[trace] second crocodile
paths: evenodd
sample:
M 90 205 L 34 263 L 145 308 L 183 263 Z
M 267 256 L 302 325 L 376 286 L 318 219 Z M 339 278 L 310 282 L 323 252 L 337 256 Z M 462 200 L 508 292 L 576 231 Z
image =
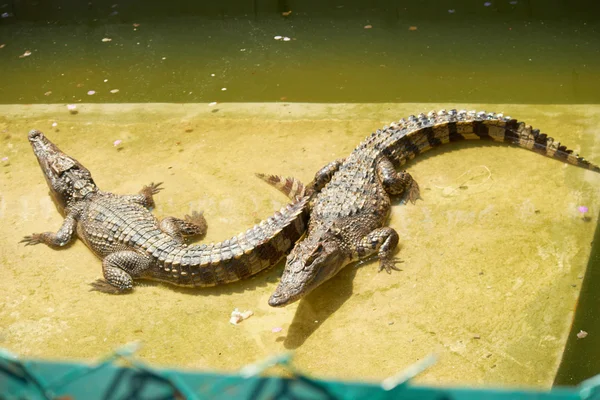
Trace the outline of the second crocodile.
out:
M 288 256 L 281 281 L 269 301 L 270 306 L 284 306 L 299 299 L 339 272 L 345 265 L 376 253 L 380 261 L 380 270 L 392 271 L 399 261 L 393 254 L 400 238 L 394 229 L 384 226 L 391 209 L 390 196 L 398 196 L 406 193 L 413 204 L 419 197 L 419 187 L 408 172 L 396 172 L 395 168 L 427 150 L 446 143 L 469 139 L 486 140 L 516 145 L 595 172 L 600 172 L 600 168 L 584 159 L 546 135 L 526 124 L 500 114 L 442 110 L 410 117 L 375 132 L 365 139 L 345 160 L 334 161 L 317 173 L 315 180 L 318 184 L 311 200 L 311 213 L 307 236 L 297 244 Z

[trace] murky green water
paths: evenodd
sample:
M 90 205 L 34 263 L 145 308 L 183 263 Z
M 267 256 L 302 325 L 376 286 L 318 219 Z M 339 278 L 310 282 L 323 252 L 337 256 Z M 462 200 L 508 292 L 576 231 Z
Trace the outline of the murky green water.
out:
M 31 20 L 15 22 L 10 18 L 0 19 L 0 75 L 0 103 L 123 102 L 273 102 L 277 101 L 346 103 L 417 102 L 571 104 L 599 103 L 600 97 L 600 25 L 597 4 L 565 6 L 564 2 L 533 4 L 525 0 L 513 5 L 507 1 L 493 2 L 488 8 L 481 2 L 386 2 L 368 6 L 342 2 L 326 5 L 290 5 L 293 14 L 286 18 L 272 10 L 256 14 L 252 10 L 228 5 L 221 12 L 195 11 L 209 13 L 208 17 L 195 17 L 192 9 L 187 16 L 172 16 L 177 7 L 152 14 L 145 5 L 133 10 L 124 4 L 112 9 L 111 4 L 95 3 L 91 10 L 81 10 L 82 6 L 69 5 L 78 11 L 79 24 L 68 20 L 69 8 L 65 4 L 62 11 L 31 6 L 14 12 Z M 275 40 L 275 36 L 289 37 L 291 41 Z M 31 56 L 18 58 L 29 50 Z
M 278 352 L 295 350 L 297 367 L 319 376 L 352 379 L 382 379 L 435 352 L 441 360 L 418 379 L 427 384 L 551 386 L 567 339 L 589 255 L 598 212 L 599 176 L 520 149 L 465 144 L 426 154 L 407 167 L 422 187 L 424 200 L 414 205 L 395 204 L 390 223 L 400 234 L 403 272 L 378 275 L 374 262 L 348 268 L 298 304 L 280 310 L 266 305 L 281 272 L 280 266 L 251 280 L 215 289 L 184 290 L 162 285 L 138 286 L 130 296 L 110 296 L 89 292 L 89 283 L 101 276 L 101 264 L 81 242 L 60 251 L 17 244 L 23 235 L 59 227 L 62 220 L 48 196 L 45 182 L 25 137 L 28 130 L 38 128 L 90 169 L 103 190 L 132 194 L 151 181 L 164 181 L 166 189 L 157 196 L 157 216 L 179 215 L 203 209 L 210 227 L 205 242 L 224 240 L 266 217 L 286 202 L 284 197 L 253 177 L 253 172 L 279 173 L 309 181 L 320 166 L 348 154 L 371 130 L 410 114 L 443 107 L 502 111 L 534 125 L 600 164 L 600 78 L 600 24 L 593 17 L 596 5 L 538 4 L 530 1 L 479 3 L 423 2 L 419 4 L 388 1 L 370 7 L 350 2 L 320 6 L 311 2 L 296 6 L 280 1 L 275 11 L 262 3 L 208 6 L 205 15 L 175 2 L 163 18 L 157 2 L 148 2 L 145 8 L 99 3 L 56 6 L 45 4 L 0 7 L 16 16 L 0 19 L 0 125 L 0 178 L 0 261 L 3 267 L 0 301 L 0 345 L 26 356 L 61 358 L 94 358 L 132 340 L 144 341 L 140 357 L 156 364 L 228 371 Z M 253 310 L 255 315 L 237 327 L 227 323 L 232 309 Z M 585 222 L 576 207 L 587 205 L 593 218 Z M 69 115 L 65 104 L 78 104 L 79 114 Z M 292 9 L 288 18 L 275 13 Z

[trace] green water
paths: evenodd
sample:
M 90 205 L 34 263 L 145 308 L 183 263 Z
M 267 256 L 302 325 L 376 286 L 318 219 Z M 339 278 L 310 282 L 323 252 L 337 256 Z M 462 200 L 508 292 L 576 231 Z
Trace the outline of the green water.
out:
M 420 377 L 427 384 L 515 385 L 549 387 L 554 380 L 579 298 L 594 290 L 590 283 L 581 290 L 598 210 L 598 176 L 524 151 L 502 147 L 457 146 L 422 157 L 408 167 L 423 188 L 425 200 L 416 206 L 394 205 L 390 225 L 400 232 L 404 272 L 390 276 L 375 273 L 375 263 L 347 269 L 298 304 L 279 310 L 265 304 L 281 273 L 281 266 L 248 282 L 202 291 L 179 290 L 165 285 L 138 286 L 132 296 L 108 297 L 88 292 L 88 284 L 101 275 L 100 262 L 79 242 L 59 253 L 43 247 L 25 248 L 16 242 L 25 234 L 59 227 L 61 219 L 49 199 L 43 178 L 24 136 L 30 128 L 39 128 L 90 169 L 102 189 L 131 194 L 150 181 L 164 181 L 168 190 L 158 196 L 156 214 L 178 216 L 202 208 L 210 224 L 206 241 L 220 241 L 247 228 L 283 205 L 286 200 L 252 178 L 252 172 L 282 173 L 308 181 L 323 164 L 348 154 L 370 131 L 406 115 L 443 107 L 474 108 L 508 113 L 528 122 L 573 147 L 593 162 L 600 163 L 600 38 L 599 5 L 591 2 L 533 1 L 501 2 L 465 1 L 289 2 L 285 1 L 159 2 L 63 2 L 0 2 L 0 13 L 10 13 L 0 24 L 0 152 L 0 210 L 0 252 L 4 270 L 0 303 L 0 345 L 27 356 L 93 358 L 133 339 L 147 344 L 139 355 L 149 362 L 195 368 L 232 370 L 275 353 L 294 350 L 299 368 L 319 376 L 353 379 L 383 379 L 433 352 L 441 356 L 439 363 Z M 256 315 L 236 328 L 227 323 L 234 307 L 253 310 Z M 583 221 L 576 208 L 589 205 L 593 220 Z M 575 342 L 589 353 L 597 348 L 592 340 Z M 65 104 L 79 103 L 79 115 L 69 115 Z M 585 326 L 591 338 L 596 330 L 591 318 Z M 112 144 L 118 139 L 124 142 L 119 151 Z M 290 37 L 290 41 L 274 40 L 277 35 Z
M 17 2 L 13 17 L 0 19 L 0 75 L 0 103 L 129 102 L 264 102 L 286 101 L 303 102 L 421 102 L 579 104 L 599 103 L 600 97 L 600 22 L 597 17 L 600 7 L 595 3 L 574 5 L 558 1 L 550 2 L 518 1 L 515 5 L 503 0 L 486 7 L 483 1 L 363 2 L 352 1 L 295 3 L 239 2 L 229 1 L 217 6 L 195 5 L 191 2 L 118 4 L 112 9 L 113 2 L 94 2 L 89 9 L 80 3 L 63 1 L 54 5 Z M 288 42 L 273 39 L 277 35 L 290 37 Z M 287 18 L 277 10 L 292 10 Z M 5 6 L 0 12 L 14 12 Z M 29 50 L 31 56 L 18 58 Z M 86 95 L 92 89 L 96 95 Z

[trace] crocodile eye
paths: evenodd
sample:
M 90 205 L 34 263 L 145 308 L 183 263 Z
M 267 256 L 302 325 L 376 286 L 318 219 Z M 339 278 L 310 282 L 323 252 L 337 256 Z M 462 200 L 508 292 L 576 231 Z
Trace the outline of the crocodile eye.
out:
M 322 254 L 324 249 L 323 245 L 319 243 L 318 245 L 312 253 L 310 254 L 306 260 L 305 264 L 308 265 L 312 264 L 315 260 L 317 258 Z

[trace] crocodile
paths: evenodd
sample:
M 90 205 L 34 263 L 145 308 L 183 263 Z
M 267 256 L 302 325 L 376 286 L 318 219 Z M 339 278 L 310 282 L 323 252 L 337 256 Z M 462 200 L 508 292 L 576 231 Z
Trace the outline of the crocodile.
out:
M 89 170 L 76 160 L 64 153 L 40 131 L 33 130 L 27 135 L 34 153 L 44 174 L 52 196 L 59 210 L 64 216 L 64 222 L 57 232 L 36 233 L 25 237 L 20 241 L 28 245 L 44 244 L 57 248 L 65 246 L 77 235 L 102 261 L 104 278 L 92 283 L 92 290 L 109 293 L 124 293 L 132 290 L 134 278 L 161 281 L 179 286 L 202 287 L 221 285 L 250 277 L 274 265 L 287 254 L 306 229 L 308 196 L 303 196 L 304 186 L 293 178 L 277 178 L 284 185 L 278 188 L 286 194 L 286 183 L 293 192 L 294 200 L 272 216 L 244 232 L 220 243 L 186 245 L 185 237 L 203 235 L 208 227 L 202 213 L 194 212 L 183 219 L 168 217 L 159 220 L 150 212 L 154 205 L 153 196 L 162 189 L 161 183 L 146 185 L 138 194 L 122 195 L 101 191 L 94 181 Z
M 315 181 L 320 181 L 319 188 L 311 194 L 309 224 L 306 236 L 297 243 L 287 258 L 281 280 L 268 302 L 273 307 L 285 306 L 301 298 L 335 275 L 348 264 L 375 254 L 379 257 L 379 271 L 398 270 L 397 264 L 401 261 L 393 255 L 399 240 L 399 236 L 395 230 L 385 225 L 391 206 L 390 196 L 405 196 L 413 204 L 420 198 L 419 185 L 407 171 L 397 172 L 396 168 L 428 150 L 452 142 L 473 139 L 513 144 L 585 169 L 600 172 L 600 168 L 575 154 L 565 146 L 523 122 L 501 114 L 469 111 L 442 110 L 409 117 L 384 127 L 368 136 L 347 158 L 333 161 L 316 174 Z

